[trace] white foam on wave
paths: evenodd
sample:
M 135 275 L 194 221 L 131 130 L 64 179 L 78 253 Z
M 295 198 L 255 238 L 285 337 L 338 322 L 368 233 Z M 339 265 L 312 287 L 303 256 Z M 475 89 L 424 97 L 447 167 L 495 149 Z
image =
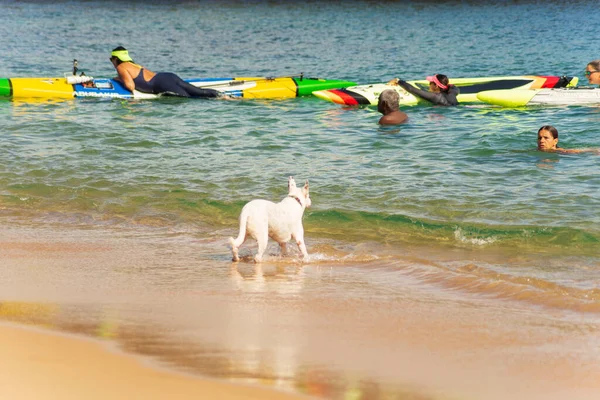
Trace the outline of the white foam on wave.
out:
M 457 228 L 454 232 L 454 236 L 456 240 L 462 243 L 473 244 L 471 245 L 481 246 L 488 245 L 492 243 L 496 242 L 497 238 L 493 236 L 485 238 L 474 237 L 467 237 L 464 233 L 461 228 Z

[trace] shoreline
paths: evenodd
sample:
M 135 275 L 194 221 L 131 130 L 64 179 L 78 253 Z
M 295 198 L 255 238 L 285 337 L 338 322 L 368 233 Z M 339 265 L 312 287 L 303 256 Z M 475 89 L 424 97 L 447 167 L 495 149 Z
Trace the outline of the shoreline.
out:
M 150 235 L 128 235 L 108 230 L 9 224 L 0 229 L 3 268 L 0 283 L 0 358 L 0 398 L 34 399 L 157 398 L 283 399 L 356 397 L 380 399 L 402 396 L 429 400 L 482 399 L 586 399 L 595 398 L 600 391 L 596 341 L 597 318 L 559 313 L 541 313 L 522 303 L 486 299 L 430 285 L 421 278 L 413 279 L 402 266 L 412 259 L 342 265 L 320 264 L 298 270 L 290 266 L 242 264 L 226 267 L 217 241 L 168 240 Z M 401 278 L 393 284 L 380 282 L 397 276 Z
M 0 348 L 0 391 L 0 398 L 28 400 L 57 398 L 64 399 L 125 399 L 138 398 L 142 399 L 189 398 L 217 398 L 227 400 L 256 399 L 268 400 L 285 399 L 307 399 L 311 397 L 254 386 L 238 385 L 169 371 L 149 365 L 139 357 L 122 352 L 111 345 L 91 338 L 23 325 L 0 321 L 0 340 L 3 344 Z

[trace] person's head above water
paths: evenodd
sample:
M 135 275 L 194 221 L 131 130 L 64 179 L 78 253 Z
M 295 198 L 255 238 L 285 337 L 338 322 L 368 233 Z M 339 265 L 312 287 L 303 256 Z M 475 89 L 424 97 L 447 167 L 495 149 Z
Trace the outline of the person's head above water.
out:
M 600 60 L 595 60 L 587 64 L 585 71 L 585 75 L 588 80 L 590 84 L 600 84 Z
M 384 125 L 393 125 L 405 122 L 409 117 L 399 109 L 399 95 L 397 91 L 392 89 L 386 89 L 379 94 L 378 101 L 378 110 L 383 116 L 379 119 L 379 124 Z
M 123 46 L 119 46 L 112 50 L 110 59 L 113 64 L 116 60 L 117 64 L 119 64 L 122 62 L 133 62 L 133 60 L 130 56 L 127 49 L 126 50 Z
M 434 74 L 436 75 L 426 77 L 426 80 L 430 82 L 430 86 L 429 90 L 432 92 L 448 92 L 450 87 L 449 80 L 447 76 L 442 74 Z
M 538 144 L 538 150 L 544 151 L 548 151 L 557 150 L 558 140 L 558 132 L 556 128 L 550 125 L 543 125 L 538 131 L 538 136 L 537 140 Z
M 378 103 L 378 111 L 384 115 L 388 113 L 399 109 L 399 94 L 394 90 L 390 89 L 386 89 L 380 93 Z

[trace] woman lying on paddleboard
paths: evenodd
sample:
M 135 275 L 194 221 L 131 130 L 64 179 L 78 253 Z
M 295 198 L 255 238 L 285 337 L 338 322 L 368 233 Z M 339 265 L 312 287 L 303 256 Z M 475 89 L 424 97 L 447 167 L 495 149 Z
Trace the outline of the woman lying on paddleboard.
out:
M 180 78 L 180 77 L 173 73 L 165 72 L 155 73 L 135 63 L 124 47 L 120 46 L 112 50 L 110 60 L 118 73 L 118 78 L 128 90 L 132 92 L 136 90 L 143 93 L 164 94 L 185 97 L 197 97 L 212 98 L 221 97 L 221 93 L 212 89 L 208 89 L 198 88 Z
M 408 92 L 433 103 L 437 105 L 448 106 L 455 106 L 459 104 L 457 98 L 459 91 L 457 87 L 449 84 L 449 78 L 445 75 L 438 74 L 431 76 L 427 76 L 426 79 L 429 83 L 429 91 L 422 90 L 415 87 L 405 81 L 398 78 L 395 78 L 388 82 L 389 85 L 396 85 L 400 86 Z

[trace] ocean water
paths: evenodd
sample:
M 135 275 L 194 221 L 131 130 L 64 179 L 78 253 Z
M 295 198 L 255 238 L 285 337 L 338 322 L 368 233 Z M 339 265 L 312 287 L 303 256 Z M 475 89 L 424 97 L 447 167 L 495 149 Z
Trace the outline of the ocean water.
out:
M 305 317 L 316 298 L 328 298 L 342 310 L 345 304 L 358 304 L 366 310 L 382 302 L 391 308 L 403 291 L 417 309 L 426 311 L 421 295 L 454 303 L 487 304 L 486 317 L 516 310 L 532 318 L 543 318 L 550 336 L 571 330 L 583 335 L 578 342 L 551 352 L 589 361 L 600 354 L 594 344 L 600 316 L 600 153 L 552 154 L 536 152 L 536 132 L 544 124 L 557 126 L 562 148 L 600 148 L 600 111 L 594 107 L 539 107 L 504 109 L 480 105 L 455 107 L 405 107 L 410 122 L 398 127 L 379 127 L 376 108 L 345 108 L 311 97 L 298 99 L 225 101 L 168 99 L 141 101 L 82 99 L 70 101 L 0 101 L 0 218 L 5 228 L 21 233 L 4 237 L 5 255 L 16 251 L 8 242 L 44 240 L 92 244 L 98 234 L 114 247 L 117 258 L 104 257 L 97 263 L 74 255 L 36 272 L 5 268 L 0 303 L 27 310 L 26 304 L 62 307 L 56 325 L 93 334 L 101 310 L 112 307 L 113 320 L 137 333 L 114 338 L 127 349 L 155 357 L 192 372 L 242 382 L 267 383 L 277 388 L 331 398 L 379 398 L 412 390 L 386 386 L 412 380 L 401 375 L 391 377 L 376 368 L 360 372 L 367 383 L 360 390 L 347 382 L 360 373 L 337 359 L 321 359 L 308 338 L 274 345 L 260 339 L 231 344 L 218 335 L 249 316 L 241 310 L 276 297 Z M 593 44 L 600 18 L 592 1 L 402 2 L 219 2 L 1 1 L 0 32 L 3 38 L 0 77 L 63 76 L 74 58 L 88 75 L 111 78 L 115 73 L 108 59 L 111 48 L 123 44 L 137 62 L 153 70 L 175 72 L 184 78 L 257 75 L 278 76 L 294 74 L 371 83 L 398 77 L 409 80 L 440 72 L 453 77 L 537 74 L 578 76 L 585 86 L 585 64 L 599 57 Z M 286 195 L 288 175 L 309 183 L 313 205 L 303 217 L 310 262 L 303 263 L 296 252 L 282 260 L 274 243 L 270 243 L 266 273 L 249 262 L 255 243 L 247 243 L 240 266 L 232 265 L 226 237 L 237 235 L 238 214 L 245 203 L 257 197 L 277 201 Z M 210 332 L 197 315 L 210 315 L 224 297 L 239 308 Z M 202 347 L 218 346 L 224 353 L 197 363 L 185 359 L 172 343 L 186 343 L 199 360 Z M 162 351 L 141 351 L 144 327 L 160 325 Z M 303 324 L 300 319 L 286 328 L 317 340 L 318 320 Z M 49 285 L 25 291 L 32 276 L 48 278 Z M 245 365 L 261 364 L 255 375 L 232 362 L 241 352 Z M 155 289 L 162 301 L 154 309 L 147 306 Z M 112 293 L 114 302 L 106 300 L 100 288 Z M 274 337 L 278 325 L 271 320 L 269 333 Z M 524 332 L 538 335 L 535 323 Z M 191 302 L 198 314 L 185 313 Z M 74 235 L 57 234 L 63 230 L 79 232 Z M 309 387 L 317 381 L 324 392 Z M 373 344 L 375 355 L 385 351 Z M 17 265 L 4 255 L 4 264 Z M 319 365 L 311 371 L 300 365 Z

